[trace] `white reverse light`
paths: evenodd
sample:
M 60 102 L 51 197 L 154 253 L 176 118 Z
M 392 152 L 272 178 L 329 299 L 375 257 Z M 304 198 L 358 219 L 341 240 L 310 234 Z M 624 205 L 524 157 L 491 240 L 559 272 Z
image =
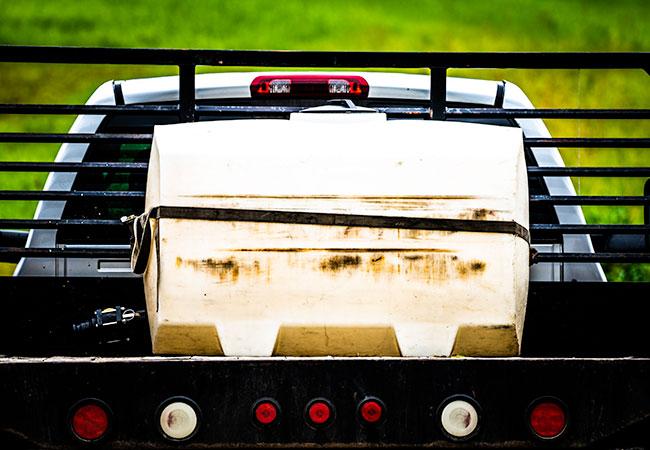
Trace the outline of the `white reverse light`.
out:
M 162 411 L 160 415 L 160 425 L 163 432 L 169 438 L 178 440 L 188 438 L 196 429 L 198 424 L 198 420 L 196 412 L 192 406 L 184 402 L 179 401 L 168 404 Z
M 332 79 L 328 81 L 329 93 L 332 94 L 346 94 L 350 93 L 350 84 L 347 80 L 339 79 Z
M 291 89 L 291 79 L 273 79 L 269 84 L 269 93 L 274 94 L 286 94 L 290 93 Z
M 455 400 L 446 405 L 442 410 L 440 419 L 442 426 L 447 433 L 454 437 L 461 438 L 466 437 L 476 430 L 478 423 L 478 414 L 476 408 L 468 402 L 463 400 Z

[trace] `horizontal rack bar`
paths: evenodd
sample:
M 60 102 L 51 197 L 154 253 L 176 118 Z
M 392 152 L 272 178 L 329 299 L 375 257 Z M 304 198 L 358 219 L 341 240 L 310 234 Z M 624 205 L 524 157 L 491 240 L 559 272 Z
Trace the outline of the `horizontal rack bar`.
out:
M 0 200 L 63 200 L 89 198 L 144 198 L 146 192 L 142 191 L 10 191 L 0 191 Z
M 571 118 L 626 119 L 650 119 L 650 109 L 623 109 L 619 110 L 607 109 L 516 109 L 491 108 L 445 108 L 445 115 L 451 118 Z M 216 106 L 200 105 L 196 107 L 196 112 L 204 116 L 210 116 L 248 114 L 256 114 L 279 115 L 303 111 L 306 107 L 284 106 L 250 106 L 246 105 Z M 386 114 L 391 117 L 407 117 L 430 116 L 431 109 L 422 107 L 401 107 L 371 107 L 377 111 Z
M 585 119 L 650 119 L 650 110 L 646 109 L 541 109 L 515 109 L 493 108 L 446 108 L 446 115 L 450 117 L 465 118 L 572 118 L 576 119 L 580 118 Z
M 545 234 L 549 233 L 566 234 L 650 234 L 650 225 L 605 224 L 598 224 L 594 225 L 590 224 L 530 224 L 530 231 L 536 234 Z
M 130 249 L 125 249 L 77 248 L 72 249 L 62 248 L 28 248 L 6 247 L 0 247 L 0 254 L 12 255 L 16 257 L 57 257 L 80 258 L 130 258 Z
M 104 64 L 250 66 L 298 67 L 369 67 L 424 68 L 433 67 L 456 68 L 529 68 L 534 69 L 551 68 L 556 69 L 601 68 L 648 69 L 649 53 L 600 52 L 586 53 L 562 52 L 553 53 L 539 52 L 504 53 L 500 52 L 464 52 L 454 53 L 432 52 L 353 52 L 331 51 L 258 51 L 222 50 L 108 48 L 34 46 L 1 46 L 0 51 L 0 62 L 13 62 L 73 64 Z
M 148 163 L 96 162 L 75 163 L 59 162 L 28 162 L 0 161 L 0 172 L 108 172 L 146 172 L 148 168 Z M 529 167 L 527 170 L 530 175 L 545 176 L 577 176 L 586 177 L 590 176 L 635 177 L 641 177 L 650 176 L 650 167 Z
M 78 133 L 74 134 L 64 133 L 0 133 L 0 142 L 20 142 L 43 143 L 78 143 L 103 142 L 108 143 L 139 142 L 150 143 L 153 137 L 153 134 L 129 134 L 123 133 L 119 134 L 109 133 Z
M 602 205 L 606 206 L 613 205 L 619 206 L 642 205 L 646 205 L 650 204 L 650 196 L 566 196 L 530 195 L 530 203 L 548 203 L 556 205 Z
M 650 119 L 650 110 L 644 109 L 516 109 L 490 108 L 446 108 L 445 113 L 448 117 L 455 118 L 540 118 L 627 119 Z M 179 105 L 76 105 L 54 104 L 0 104 L 0 114 L 68 114 L 103 115 L 117 113 L 124 115 L 177 115 L 180 111 Z M 227 105 L 221 106 L 197 105 L 194 110 L 199 114 L 205 116 L 240 115 L 262 114 L 267 115 L 283 115 L 301 111 L 306 107 L 294 106 L 267 106 Z M 377 107 L 376 110 L 392 116 L 429 116 L 429 108 L 407 107 Z
M 299 112 L 307 108 L 300 106 L 260 106 L 238 105 L 225 105 L 221 106 L 197 105 L 195 109 L 196 113 L 202 116 L 242 115 L 246 116 L 259 114 L 266 115 L 277 115 L 281 116 L 296 112 Z
M 148 143 L 153 139 L 153 134 L 130 134 L 124 133 L 120 134 L 106 133 L 89 134 L 78 133 L 74 134 L 62 133 L 0 133 L 0 142 L 22 142 L 45 143 L 87 143 L 99 141 L 108 143 L 131 142 L 144 142 Z M 579 148 L 650 148 L 650 139 L 642 138 L 524 138 L 524 144 L 533 147 L 556 147 Z
M 177 115 L 180 111 L 179 105 L 80 105 L 46 104 L 0 104 L 0 114 L 68 114 L 103 115 L 115 113 L 126 115 Z M 257 115 L 274 116 L 283 116 L 303 110 L 307 107 L 299 106 L 266 106 L 232 105 L 213 106 L 209 105 L 198 105 L 194 107 L 196 113 L 202 116 L 253 116 Z M 379 107 L 373 109 L 387 114 L 392 117 L 397 116 L 430 116 L 430 109 L 419 107 Z
M 257 116 L 283 117 L 293 113 L 300 112 L 309 108 L 301 106 L 265 106 L 231 105 L 216 106 L 206 105 L 198 105 L 195 109 L 196 113 L 201 116 Z M 431 118 L 431 109 L 423 107 L 374 107 L 373 105 L 372 109 L 380 113 L 386 113 L 390 118 L 402 117 L 418 118 L 416 117 Z
M 106 197 L 117 198 L 123 197 L 136 198 L 144 198 L 146 192 L 142 191 L 22 191 L 4 190 L 0 192 L 0 200 L 60 200 L 84 198 L 102 198 Z M 564 196 L 530 195 L 530 203 L 549 203 L 559 205 L 643 205 L 650 204 L 650 196 Z
M 650 263 L 650 253 L 538 253 L 533 255 L 532 260 L 533 263 L 562 262 L 568 263 L 573 262 L 610 262 L 633 263 Z
M 73 115 L 83 114 L 87 115 L 92 114 L 97 114 L 102 115 L 114 113 L 119 113 L 125 115 L 177 115 L 180 111 L 179 105 L 78 105 L 56 104 L 0 104 L 0 114 L 68 114 Z
M 69 249 L 63 248 L 32 248 L 0 247 L 0 254 L 7 254 L 19 257 L 57 257 L 80 258 L 130 258 L 130 249 L 114 249 L 80 248 Z M 532 258 L 532 263 L 563 262 L 610 262 L 641 263 L 650 262 L 650 253 L 536 253 Z
M 641 177 L 650 176 L 650 167 L 528 167 L 528 174 L 540 176 L 570 176 L 593 177 Z
M 553 147 L 576 148 L 650 148 L 650 139 L 646 138 L 524 138 L 524 144 L 533 147 Z
M 69 227 L 110 226 L 115 226 L 124 227 L 120 220 L 102 219 L 0 219 L 0 229 L 4 228 L 9 229 L 51 229 Z
M 530 224 L 530 231 L 535 234 L 650 234 L 650 225 L 628 225 L 618 224 L 614 225 L 560 224 Z M 124 226 L 120 220 L 114 219 L 0 219 L 0 228 L 13 229 L 55 229 L 67 227 L 111 226 L 120 227 Z
M 103 162 L 88 162 L 80 163 L 58 162 L 28 162 L 6 161 L 0 161 L 0 172 L 139 172 L 146 173 L 148 167 L 148 163 Z

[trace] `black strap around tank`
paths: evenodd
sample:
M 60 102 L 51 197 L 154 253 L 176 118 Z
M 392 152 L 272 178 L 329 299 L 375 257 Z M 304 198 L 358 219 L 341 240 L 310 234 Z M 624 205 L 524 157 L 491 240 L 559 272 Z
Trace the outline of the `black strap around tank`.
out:
M 384 216 L 284 211 L 189 207 L 181 207 L 159 206 L 151 210 L 149 217 L 161 219 L 165 218 L 174 219 L 228 221 L 296 224 L 381 228 L 392 228 L 457 232 L 478 232 L 511 234 L 530 242 L 530 233 L 525 227 L 513 221 L 503 221 L 459 219 L 400 217 Z

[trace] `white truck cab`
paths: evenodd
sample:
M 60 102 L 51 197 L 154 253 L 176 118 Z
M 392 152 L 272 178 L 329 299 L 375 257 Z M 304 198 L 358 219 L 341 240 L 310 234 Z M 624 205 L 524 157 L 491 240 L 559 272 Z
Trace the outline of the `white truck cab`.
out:
M 374 109 L 421 104 L 429 99 L 430 76 L 397 73 L 363 72 L 239 72 L 197 75 L 195 94 L 198 105 L 219 105 L 230 107 L 263 105 L 292 106 L 294 111 L 320 107 L 347 90 L 354 107 Z M 178 76 L 105 82 L 89 98 L 87 105 L 150 105 L 178 102 Z M 449 77 L 447 81 L 446 101 L 451 105 L 482 107 L 499 106 L 506 108 L 534 108 L 522 90 L 512 83 Z M 131 271 L 128 259 L 100 258 L 30 258 L 21 259 L 14 274 L 18 276 L 112 276 L 123 277 L 136 276 Z M 68 143 L 62 145 L 56 158 L 56 162 L 119 161 L 148 161 L 149 144 L 102 144 Z M 144 177 L 122 175 L 106 176 L 59 172 L 49 174 L 44 190 L 144 190 Z M 80 235 L 48 229 L 30 230 L 27 247 L 63 248 L 88 247 L 114 249 L 128 249 L 128 238 L 111 236 L 102 232 Z M 178 122 L 177 118 L 116 115 L 79 115 L 69 133 L 128 132 L 151 132 L 153 125 Z M 531 281 L 606 281 L 599 263 L 539 263 L 530 267 Z M 86 218 L 84 208 L 92 207 L 82 199 L 63 201 L 40 201 L 34 219 Z M 531 247 L 541 252 L 589 253 L 594 251 L 588 235 L 564 235 L 560 241 L 532 242 Z M 580 206 L 550 206 L 543 211 L 531 211 L 531 223 L 543 215 L 543 223 L 584 224 L 585 220 Z M 525 137 L 551 137 L 541 119 L 453 119 L 464 121 L 474 121 L 497 126 L 519 127 Z M 530 190 L 547 195 L 576 195 L 572 183 L 568 177 L 539 177 L 531 181 Z M 564 163 L 557 148 L 527 147 L 527 164 L 548 167 L 563 167 Z M 94 217 L 117 218 L 121 215 L 141 212 L 142 208 L 137 200 L 116 201 L 99 212 L 94 205 Z M 324 86 L 328 89 L 319 100 L 314 100 L 314 90 Z M 345 114 L 350 108 L 329 106 L 330 112 Z M 228 118 L 205 115 L 199 120 L 223 120 Z M 252 121 L 265 119 L 252 113 L 246 118 Z

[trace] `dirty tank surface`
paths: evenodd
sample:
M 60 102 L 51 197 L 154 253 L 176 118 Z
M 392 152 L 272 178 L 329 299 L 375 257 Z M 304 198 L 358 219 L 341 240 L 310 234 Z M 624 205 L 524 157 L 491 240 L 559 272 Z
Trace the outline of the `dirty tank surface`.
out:
M 262 213 L 260 221 L 162 217 L 150 219 L 153 244 L 144 278 L 154 354 L 214 354 L 253 356 L 287 355 L 306 356 L 341 355 L 347 356 L 514 355 L 519 352 L 528 282 L 528 242 L 513 233 L 417 229 L 375 226 L 348 226 L 266 221 Z M 356 123 L 354 117 L 308 121 L 229 121 L 156 127 L 147 188 L 147 210 L 160 206 L 257 211 L 279 211 L 458 220 L 476 222 L 512 222 L 527 227 L 527 186 L 520 131 L 474 124 L 441 124 L 433 122 L 388 122 L 380 115 Z

